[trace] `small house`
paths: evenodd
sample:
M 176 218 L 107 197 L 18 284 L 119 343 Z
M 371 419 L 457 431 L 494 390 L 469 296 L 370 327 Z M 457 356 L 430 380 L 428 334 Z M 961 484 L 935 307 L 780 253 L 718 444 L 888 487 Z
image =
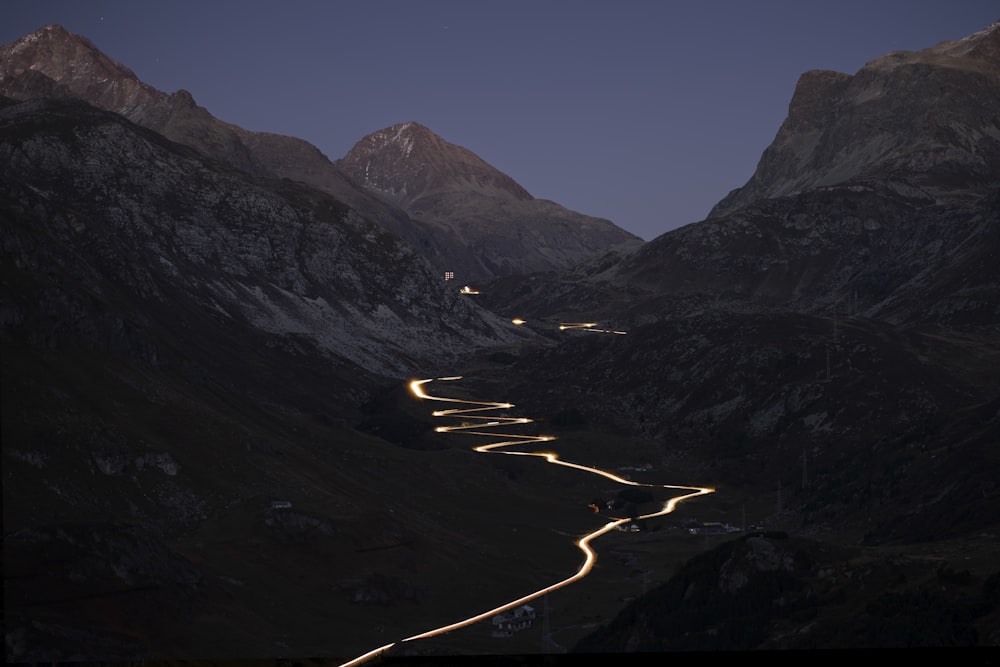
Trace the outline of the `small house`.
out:
M 495 637 L 511 637 L 513 633 L 530 627 L 535 617 L 535 609 L 528 604 L 524 604 L 509 610 L 502 612 L 493 616 L 491 620 L 493 627 L 492 635 Z

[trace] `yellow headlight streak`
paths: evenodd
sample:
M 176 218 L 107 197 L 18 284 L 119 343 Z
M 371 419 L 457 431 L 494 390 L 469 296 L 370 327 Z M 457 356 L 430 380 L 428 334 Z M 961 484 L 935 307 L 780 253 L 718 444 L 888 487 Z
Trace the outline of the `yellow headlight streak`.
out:
M 553 436 L 536 436 L 479 431 L 472 429 L 490 428 L 507 424 L 523 424 L 533 422 L 529 418 L 469 414 L 487 411 L 511 409 L 514 405 L 510 403 L 476 401 L 428 395 L 423 387 L 434 379 L 411 380 L 409 388 L 416 397 L 421 399 L 475 406 L 436 411 L 431 414 L 436 417 L 449 417 L 461 415 L 465 420 L 482 420 L 485 424 L 436 427 L 436 432 L 463 432 L 468 435 L 478 435 L 493 438 L 499 437 L 512 439 L 476 447 L 474 451 L 486 453 L 518 445 L 552 441 Z M 576 573 L 565 579 L 517 599 L 452 624 L 427 631 L 375 649 L 341 666 L 353 667 L 385 652 L 397 643 L 412 641 L 443 634 L 484 620 L 494 615 L 513 608 L 577 581 L 589 574 L 596 561 L 596 555 L 589 542 L 633 519 L 623 518 L 614 520 L 577 540 L 575 544 L 584 554 L 584 561 Z M 714 488 L 639 483 L 621 477 L 605 470 L 561 460 L 555 452 L 500 451 L 495 453 L 511 455 L 540 457 L 551 463 L 602 476 L 620 484 L 684 490 L 692 492 L 669 498 L 659 511 L 637 517 L 643 520 L 671 513 L 681 501 L 714 492 Z M 460 380 L 461 376 L 437 377 L 438 382 Z M 595 325 L 587 323 L 574 326 L 589 329 Z
M 559 329 L 562 331 L 569 330 L 582 330 L 591 332 L 615 334 L 620 335 L 627 335 L 626 331 L 603 329 L 596 328 L 598 323 L 589 322 L 591 323 L 560 323 Z

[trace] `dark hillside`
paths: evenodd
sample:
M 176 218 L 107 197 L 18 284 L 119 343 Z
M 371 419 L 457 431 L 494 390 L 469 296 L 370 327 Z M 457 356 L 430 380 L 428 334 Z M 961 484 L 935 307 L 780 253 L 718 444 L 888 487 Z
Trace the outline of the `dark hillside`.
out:
M 951 563 L 903 555 L 870 554 L 860 549 L 846 549 L 774 532 L 764 532 L 728 542 L 687 562 L 666 584 L 630 604 L 617 618 L 579 643 L 574 650 L 583 653 L 639 653 L 775 650 L 905 649 L 915 647 L 973 647 L 987 645 L 996 640 L 996 619 L 1000 614 L 1000 569 L 985 577 L 954 569 Z

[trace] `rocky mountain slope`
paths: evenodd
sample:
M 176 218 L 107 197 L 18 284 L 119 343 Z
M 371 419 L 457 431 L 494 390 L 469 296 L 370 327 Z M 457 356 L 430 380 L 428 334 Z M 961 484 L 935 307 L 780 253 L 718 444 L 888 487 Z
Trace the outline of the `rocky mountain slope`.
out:
M 339 164 L 347 169 L 348 176 L 309 143 L 292 137 L 248 131 L 215 118 L 184 89 L 168 95 L 141 82 L 131 70 L 99 51 L 92 43 L 53 24 L 0 48 L 0 94 L 16 99 L 71 95 L 120 114 L 179 143 L 252 174 L 300 181 L 327 192 L 414 246 L 438 271 L 453 270 L 459 280 L 530 271 L 560 269 L 618 242 L 639 240 L 609 222 L 569 211 L 551 202 L 533 199 L 510 179 L 463 149 L 445 143 L 423 128 L 416 143 L 418 156 L 384 154 L 376 163 L 384 181 L 395 170 L 403 179 L 420 157 L 422 185 L 410 184 L 420 190 L 432 182 L 436 185 L 424 193 L 423 205 L 410 208 L 412 198 L 399 201 L 384 197 L 382 186 L 370 191 L 374 171 L 360 172 L 356 168 L 362 144 L 370 147 L 376 133 L 361 141 Z M 474 182 L 482 184 L 489 180 L 506 185 L 488 196 L 479 188 L 468 188 Z M 449 189 L 439 187 L 452 179 L 450 200 L 439 200 Z M 435 206 L 427 197 L 435 195 Z M 371 164 L 370 148 L 366 163 Z
M 967 38 L 916 53 L 896 53 L 872 61 L 856 74 L 810 73 L 802 77 L 784 124 L 747 185 L 720 202 L 707 220 L 666 233 L 632 252 L 600 255 L 551 280 L 499 281 L 491 297 L 498 308 L 520 308 L 526 316 L 546 314 L 550 304 L 566 302 L 568 293 L 619 294 L 617 313 L 628 310 L 620 304 L 635 301 L 632 317 L 650 313 L 645 299 L 670 297 L 676 307 L 681 301 L 722 303 L 739 310 L 783 310 L 832 314 L 836 309 L 895 322 L 934 321 L 947 326 L 991 326 L 1000 316 L 1000 278 L 996 262 L 1000 187 L 1000 79 L 997 75 L 1000 29 L 996 24 Z M 841 83 L 825 88 L 816 82 L 831 79 Z
M 241 173 L 211 162 L 115 115 L 80 104 L 37 101 L 8 106 L 3 112 L 3 167 L 12 226 L 5 239 L 7 257 L 29 276 L 61 269 L 74 288 L 99 293 L 109 283 L 135 294 L 130 305 L 138 313 L 159 302 L 175 309 L 182 298 L 208 313 L 286 338 L 296 336 L 324 353 L 382 375 L 397 375 L 468 349 L 517 339 L 514 329 L 450 289 L 411 248 L 324 193 L 284 182 L 251 180 Z M 23 322 L 28 309 L 47 308 L 46 300 L 22 291 L 9 294 L 15 306 L 8 319 Z M 54 248 L 81 248 L 74 241 L 82 236 L 95 254 L 53 259 Z

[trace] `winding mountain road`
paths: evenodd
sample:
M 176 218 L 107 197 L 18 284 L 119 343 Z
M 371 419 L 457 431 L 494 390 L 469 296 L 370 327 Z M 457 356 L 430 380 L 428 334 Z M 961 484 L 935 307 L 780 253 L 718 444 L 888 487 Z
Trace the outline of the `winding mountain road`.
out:
M 436 427 L 435 431 L 444 433 L 455 432 L 488 437 L 492 440 L 498 438 L 510 438 L 473 448 L 478 452 L 543 458 L 550 463 L 601 476 L 624 485 L 651 487 L 688 491 L 666 501 L 658 511 L 632 518 L 617 518 L 577 540 L 575 544 L 584 553 L 584 561 L 576 572 L 567 578 L 522 597 L 457 622 L 402 639 L 379 647 L 340 666 L 353 667 L 381 655 L 397 644 L 440 635 L 482 621 L 502 612 L 519 606 L 582 579 L 591 571 L 598 557 L 589 544 L 595 539 L 629 522 L 661 516 L 671 513 L 684 500 L 714 492 L 714 488 L 673 485 L 650 484 L 635 482 L 601 469 L 561 460 L 555 452 L 531 452 L 510 450 L 513 446 L 553 441 L 554 437 L 504 433 L 486 429 L 531 423 L 531 419 L 490 413 L 509 410 L 514 404 L 503 402 L 475 401 L 427 394 L 425 386 L 436 379 L 412 380 L 409 387 L 413 395 L 420 399 L 456 404 L 462 407 L 432 411 L 433 417 L 461 417 L 463 421 L 461 425 Z M 458 381 L 461 376 L 437 377 L 438 382 Z

